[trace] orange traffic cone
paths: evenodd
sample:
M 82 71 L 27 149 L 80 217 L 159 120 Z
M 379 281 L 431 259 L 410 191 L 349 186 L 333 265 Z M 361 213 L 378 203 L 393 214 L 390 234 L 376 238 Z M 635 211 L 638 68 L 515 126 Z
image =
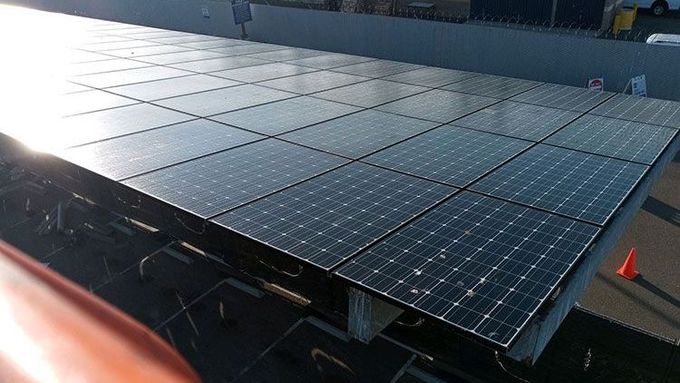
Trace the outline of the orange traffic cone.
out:
M 632 280 L 640 274 L 636 267 L 636 249 L 632 247 L 623 265 L 617 270 L 617 274 L 627 279 Z

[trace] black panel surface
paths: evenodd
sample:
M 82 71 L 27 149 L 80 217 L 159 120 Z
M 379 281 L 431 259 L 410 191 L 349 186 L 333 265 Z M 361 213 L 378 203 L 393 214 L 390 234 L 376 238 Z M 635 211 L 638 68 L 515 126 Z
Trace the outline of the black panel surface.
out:
M 337 88 L 315 94 L 314 96 L 329 100 L 368 108 L 426 91 L 430 88 L 423 87 L 382 80 L 372 80 L 369 81 Z
M 616 210 L 647 170 L 648 166 L 605 157 L 539 144 L 471 186 L 472 190 L 483 192 L 501 198 L 556 212 L 561 214 L 602 225 Z
M 66 159 L 76 164 L 112 179 L 118 180 L 194 158 L 223 150 L 263 138 L 263 136 L 209 121 L 201 119 L 104 141 L 74 148 L 66 151 L 61 155 Z
M 312 68 L 282 63 L 270 63 L 256 66 L 248 66 L 211 73 L 211 75 L 244 82 L 253 82 L 264 81 L 281 77 L 296 75 L 314 71 L 317 70 Z
M 547 139 L 545 143 L 625 160 L 639 162 L 651 165 L 676 134 L 677 130 L 656 125 L 645 124 L 629 121 L 589 115 L 585 115 Z
M 331 119 L 362 110 L 361 108 L 310 97 L 298 97 L 284 100 L 211 117 L 211 119 L 245 129 L 268 135 L 276 135 Z
M 560 109 L 549 108 L 540 106 L 509 101 L 503 101 L 455 121 L 451 124 L 458 126 L 535 141 L 540 141 L 550 134 L 564 126 L 579 116 L 579 113 Z
M 494 103 L 498 102 L 498 100 L 490 98 L 435 89 L 430 91 L 396 101 L 381 106 L 376 109 L 388 112 L 418 118 L 444 123 L 450 122 L 467 114 L 472 113 Z
M 347 162 L 341 158 L 273 139 L 268 139 L 177 165 L 124 181 L 126 185 L 204 218 L 213 216 L 311 177 Z
M 530 142 L 452 126 L 443 126 L 367 157 L 364 161 L 373 164 L 437 181 L 458 187 L 463 187 L 514 156 L 531 145 Z
M 355 64 L 342 67 L 334 68 L 334 71 L 375 78 L 387 76 L 411 70 L 422 68 L 420 65 L 384 60 L 376 60 L 368 62 Z
M 236 209 L 214 219 L 217 223 L 325 269 L 330 269 L 406 221 L 455 191 L 453 188 L 359 163 L 353 163 Z
M 309 94 L 356 83 L 368 80 L 368 78 L 364 77 L 341 73 L 326 71 L 320 71 L 318 72 L 308 73 L 300 75 L 287 77 L 263 82 L 258 85 L 260 85 L 291 92 L 301 94 Z
M 614 93 L 591 90 L 584 88 L 580 88 L 554 84 L 545 84 L 511 98 L 511 100 L 520 102 L 581 112 L 585 112 L 597 106 L 611 97 Z
M 618 94 L 591 112 L 594 114 L 634 121 L 671 127 L 680 129 L 680 102 L 625 95 L 623 94 Z
M 281 138 L 290 141 L 351 158 L 358 158 L 376 151 L 427 130 L 435 127 L 436 123 L 405 117 L 373 110 L 366 110 L 361 112 L 339 118 L 282 135 Z
M 345 264 L 335 273 L 379 296 L 383 296 L 459 328 L 473 333 L 493 343 L 506 347 L 516 338 L 525 324 L 549 296 L 564 275 L 585 251 L 598 233 L 598 227 L 468 192 L 463 192 L 437 207 Z
M 457 82 L 442 88 L 448 90 L 467 93 L 496 98 L 505 99 L 526 91 L 541 84 L 540 82 L 499 76 L 487 75 L 480 75 L 463 81 Z
M 253 85 L 247 84 L 223 89 L 216 90 L 170 98 L 154 102 L 157 104 L 172 109 L 181 111 L 203 117 L 227 112 L 289 98 L 296 96 L 295 94 Z
M 477 76 L 480 74 L 475 73 L 442 68 L 428 67 L 409 71 L 385 77 L 384 79 L 394 81 L 415 85 L 431 87 L 435 88 Z

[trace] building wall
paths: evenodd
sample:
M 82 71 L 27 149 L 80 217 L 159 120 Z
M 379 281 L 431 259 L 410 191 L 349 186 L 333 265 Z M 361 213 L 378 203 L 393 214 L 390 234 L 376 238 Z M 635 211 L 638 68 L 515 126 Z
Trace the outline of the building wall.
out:
M 680 49 L 639 43 L 480 25 L 448 23 L 402 18 L 253 5 L 252 10 L 254 21 L 247 24 L 247 32 L 253 40 L 396 60 L 422 64 L 544 81 L 583 87 L 589 78 L 604 77 L 606 90 L 622 91 L 630 78 L 643 73 L 647 75 L 649 97 L 680 100 L 680 76 L 677 71 L 677 64 L 680 60 Z M 239 38 L 241 29 L 234 25 L 229 3 L 197 0 L 60 0 L 13 0 L 13 2 L 44 9 L 158 27 Z M 204 18 L 200 12 L 204 4 L 210 11 L 210 18 Z

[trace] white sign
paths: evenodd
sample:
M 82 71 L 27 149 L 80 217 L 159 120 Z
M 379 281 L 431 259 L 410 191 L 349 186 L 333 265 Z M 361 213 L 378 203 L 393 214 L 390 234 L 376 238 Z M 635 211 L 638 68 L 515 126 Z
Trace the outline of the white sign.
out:
M 603 91 L 604 89 L 603 84 L 605 79 L 601 78 L 596 78 L 594 79 L 590 79 L 588 82 L 588 86 L 587 84 L 588 89 L 592 90 Z
M 210 16 L 209 10 L 207 6 L 202 6 L 201 9 L 203 17 L 207 18 L 211 17 Z
M 632 86 L 631 94 L 637 96 L 646 97 L 647 95 L 646 78 L 645 74 L 638 76 L 631 79 L 631 88 Z

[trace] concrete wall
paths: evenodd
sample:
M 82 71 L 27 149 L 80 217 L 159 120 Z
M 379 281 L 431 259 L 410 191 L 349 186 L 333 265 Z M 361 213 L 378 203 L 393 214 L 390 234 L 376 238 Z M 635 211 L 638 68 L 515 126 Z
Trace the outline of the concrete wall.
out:
M 643 73 L 647 75 L 649 96 L 680 101 L 680 49 L 639 43 L 478 25 L 446 23 L 391 17 L 331 12 L 257 5 L 252 5 L 254 21 L 246 25 L 252 40 L 355 54 L 409 62 L 579 86 L 584 86 L 588 78 L 604 76 L 606 90 L 622 91 L 631 77 Z M 23 4 L 36 8 L 159 27 L 239 38 L 240 29 L 234 25 L 229 2 L 191 0 L 13 0 L 4 2 Z M 200 6 L 208 6 L 211 18 L 203 18 Z

